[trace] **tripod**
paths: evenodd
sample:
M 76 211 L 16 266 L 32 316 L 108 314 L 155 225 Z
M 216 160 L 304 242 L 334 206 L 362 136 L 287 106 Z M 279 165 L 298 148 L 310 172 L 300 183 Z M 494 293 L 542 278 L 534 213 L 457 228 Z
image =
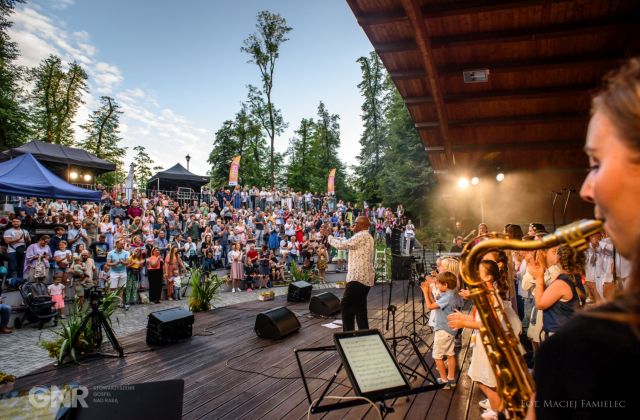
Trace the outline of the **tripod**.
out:
M 92 289 L 89 293 L 89 298 L 90 312 L 86 315 L 78 329 L 72 337 L 72 343 L 76 343 L 80 335 L 86 328 L 88 323 L 91 322 L 90 326 L 91 342 L 94 343 L 94 354 L 98 354 L 108 356 L 114 356 L 109 354 L 103 354 L 98 352 L 103 340 L 103 329 L 106 334 L 112 347 L 117 353 L 120 358 L 124 357 L 124 353 L 123 349 L 119 343 L 114 332 L 99 306 L 100 303 L 101 293 Z M 62 360 L 66 354 L 62 354 L 60 358 Z
M 409 298 L 409 293 L 411 293 L 412 311 L 412 331 L 409 335 L 416 343 L 421 342 L 425 344 L 429 349 L 431 346 L 419 336 L 416 331 L 416 325 L 419 319 L 424 323 L 421 325 L 425 325 L 428 320 L 425 313 L 424 300 L 424 295 L 422 301 L 422 308 L 423 312 L 418 319 L 416 318 L 415 295 L 416 280 L 418 277 L 416 266 L 416 261 L 412 259 L 411 270 L 411 276 L 409 280 L 408 286 L 405 297 L 405 305 L 408 304 Z

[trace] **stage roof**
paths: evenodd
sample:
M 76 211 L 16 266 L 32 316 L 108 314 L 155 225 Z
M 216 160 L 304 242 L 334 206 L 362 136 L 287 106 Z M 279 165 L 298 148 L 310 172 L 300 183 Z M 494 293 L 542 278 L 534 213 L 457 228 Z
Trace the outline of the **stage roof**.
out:
M 603 75 L 640 50 L 640 2 L 632 0 L 611 1 L 607 0 L 554 1 L 544 0 L 503 1 L 399 0 L 346 0 L 379 55 L 408 107 L 433 166 L 439 176 L 485 170 L 494 171 L 499 166 L 506 171 L 519 170 L 576 172 L 588 166 L 582 151 L 589 114 L 591 94 L 600 86 Z M 477 71 L 471 76 L 476 80 L 483 76 L 481 70 L 488 70 L 488 82 L 464 83 L 463 71 Z

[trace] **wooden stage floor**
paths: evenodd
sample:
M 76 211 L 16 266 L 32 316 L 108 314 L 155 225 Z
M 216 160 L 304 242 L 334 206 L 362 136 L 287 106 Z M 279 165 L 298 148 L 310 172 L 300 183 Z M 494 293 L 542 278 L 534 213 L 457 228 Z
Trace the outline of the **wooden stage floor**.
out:
M 320 326 L 330 320 L 310 317 L 307 303 L 289 303 L 282 297 L 270 302 L 250 302 L 213 310 L 207 313 L 196 314 L 192 339 L 165 347 L 151 349 L 145 344 L 145 330 L 119 338 L 126 354 L 125 358 L 95 358 L 80 366 L 70 365 L 60 368 L 46 368 L 17 380 L 14 390 L 38 385 L 73 383 L 85 386 L 131 384 L 180 378 L 184 380 L 183 419 L 305 419 L 309 406 L 293 351 L 297 348 L 314 347 L 333 344 L 333 330 Z M 469 332 L 465 331 L 458 359 L 462 372 L 456 390 L 439 390 L 386 402 L 395 410 L 386 417 L 393 419 L 478 419 L 480 414 L 477 403 L 482 398 L 466 374 L 471 353 Z M 302 327 L 300 331 L 277 341 L 258 338 L 253 331 L 256 314 L 284 304 L 298 315 Z M 306 376 L 314 377 L 308 382 L 314 400 L 338 367 L 338 357 L 335 352 L 304 353 L 302 357 Z M 368 301 L 370 328 L 380 328 L 388 338 L 392 336 L 391 329 L 386 331 L 386 311 L 390 287 L 386 284 L 375 286 L 370 292 Z M 404 302 L 406 282 L 394 282 L 392 301 L 396 306 L 396 331 L 399 336 L 411 333 L 412 304 Z M 315 419 L 362 418 L 377 418 L 369 406 L 365 405 L 311 416 Z M 336 396 L 353 395 L 349 381 L 343 371 L 328 394 Z M 410 353 L 408 348 L 397 357 L 411 366 L 417 366 L 417 359 L 408 357 Z M 432 336 L 429 328 L 418 325 L 417 333 L 430 344 Z M 433 365 L 430 352 L 424 342 L 421 347 L 429 367 Z M 421 315 L 420 292 L 416 286 L 416 312 Z M 314 294 L 330 291 L 338 296 L 342 295 L 342 289 L 314 290 Z M 422 386 L 422 380 L 414 380 L 412 386 Z

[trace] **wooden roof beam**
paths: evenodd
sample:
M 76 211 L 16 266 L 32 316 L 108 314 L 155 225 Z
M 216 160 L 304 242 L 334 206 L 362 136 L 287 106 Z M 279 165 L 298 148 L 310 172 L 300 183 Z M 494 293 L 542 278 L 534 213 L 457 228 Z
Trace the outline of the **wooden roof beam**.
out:
M 587 95 L 596 86 L 581 84 L 583 85 L 559 86 L 502 91 L 475 92 L 445 95 L 443 97 L 445 103 L 475 102 L 481 101 L 520 99 L 529 99 L 553 97 L 568 96 L 579 94 L 583 94 Z M 420 96 L 418 97 L 409 97 L 405 98 L 405 105 L 411 105 L 428 104 L 434 102 L 433 97 L 429 96 Z
M 444 66 L 438 67 L 438 74 L 456 74 L 471 69 L 481 69 L 485 68 L 489 69 L 491 73 L 505 72 L 528 72 L 545 69 L 573 67 L 583 67 L 602 64 L 609 65 L 613 68 L 620 64 L 624 61 L 623 54 L 621 50 L 619 54 L 594 55 L 596 54 L 564 57 L 546 58 L 516 61 L 500 62 L 480 62 L 468 64 Z M 423 68 L 410 69 L 392 71 L 388 72 L 392 79 L 397 80 L 421 79 L 427 76 Z
M 372 43 L 374 48 L 378 54 L 389 53 L 403 52 L 412 51 L 417 51 L 418 47 L 414 40 L 406 40 L 402 41 L 398 41 L 381 43 Z
M 545 114 L 495 117 L 454 120 L 448 121 L 448 127 L 470 127 L 475 126 L 498 125 L 533 124 L 546 123 L 563 122 L 567 121 L 588 120 L 589 116 L 588 112 L 582 113 L 561 113 Z M 439 128 L 439 121 L 428 121 L 426 122 L 420 122 L 415 124 L 416 129 L 421 130 Z
M 426 25 L 426 21 L 421 11 L 421 7 L 418 0 L 402 0 L 402 5 L 414 30 L 416 42 L 420 51 L 424 69 L 426 72 L 429 89 L 433 97 L 438 117 L 438 121 L 440 132 L 445 150 L 446 158 L 449 164 L 455 165 L 455 160 L 451 148 L 449 129 L 444 101 L 442 95 L 442 89 L 439 83 L 437 69 L 432 52 L 431 42 Z
M 529 71 L 553 68 L 564 68 L 568 66 L 578 66 L 583 67 L 591 65 L 604 64 L 610 64 L 614 67 L 622 62 L 623 53 L 621 49 L 619 52 L 611 51 L 599 54 L 584 54 L 572 56 L 565 56 L 514 61 L 492 62 L 481 62 L 468 64 L 444 66 L 438 68 L 439 74 L 455 74 L 471 69 L 488 68 L 492 72 L 506 72 Z
M 423 15 L 427 18 L 436 18 L 468 14 L 474 14 L 502 10 L 521 8 L 548 4 L 557 3 L 557 0 L 521 0 L 517 1 L 511 0 L 487 0 L 479 1 L 475 0 L 473 1 L 462 1 L 454 3 L 449 3 L 423 6 L 422 11 Z
M 403 9 L 398 9 L 394 10 L 386 11 L 382 12 L 362 13 L 354 13 L 358 22 L 362 26 L 381 25 L 388 24 L 398 22 L 404 22 L 408 20 L 408 17 Z M 350 4 L 353 0 L 348 0 Z M 352 6 L 352 10 L 356 11 Z
M 609 28 L 619 28 L 620 26 L 637 24 L 637 20 L 626 17 L 620 18 L 613 18 L 582 22 L 557 24 L 540 27 L 524 28 L 486 32 L 471 33 L 467 34 L 436 37 L 431 39 L 432 49 L 446 47 L 453 45 L 469 45 L 524 41 L 531 41 L 568 36 L 576 36 L 594 32 Z
M 545 141 L 513 141 L 496 143 L 478 144 L 453 144 L 452 149 L 457 152 L 465 152 L 469 153 L 478 152 L 494 152 L 520 150 L 563 150 L 572 149 L 581 150 L 584 145 L 584 139 L 578 140 L 567 140 Z M 425 146 L 426 153 L 444 153 L 444 147 L 442 146 Z

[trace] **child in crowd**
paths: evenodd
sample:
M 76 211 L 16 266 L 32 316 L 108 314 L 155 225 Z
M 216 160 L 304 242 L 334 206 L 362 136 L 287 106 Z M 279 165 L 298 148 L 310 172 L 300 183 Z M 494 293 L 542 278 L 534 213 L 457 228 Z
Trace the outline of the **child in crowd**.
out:
M 86 273 L 86 264 L 82 260 L 81 255 L 75 255 L 73 259 L 73 264 L 71 268 L 71 273 L 73 277 L 73 285 L 76 297 L 77 297 L 79 306 L 83 308 L 85 296 L 85 291 L 89 289 L 92 285 L 89 278 Z
M 64 306 L 64 295 L 65 287 L 62 283 L 63 273 L 61 272 L 56 272 L 54 275 L 52 284 L 48 286 L 48 292 L 51 297 L 54 304 L 54 307 L 57 311 L 57 317 L 63 319 L 66 317 L 62 313 Z
M 347 271 L 347 250 L 345 250 L 341 249 L 337 251 L 336 261 L 337 265 L 337 272 L 343 272 Z M 340 231 L 339 235 L 339 239 L 343 241 L 346 240 L 345 233 L 344 231 Z
M 455 331 L 448 326 L 447 316 L 456 310 L 457 298 L 454 291 L 457 285 L 457 280 L 455 274 L 445 271 L 437 275 L 435 279 L 436 286 L 441 293 L 439 298 L 434 301 L 430 293 L 424 293 L 427 307 L 435 310 L 435 332 L 433 342 L 433 357 L 440 376 L 437 383 L 445 384 L 444 389 L 449 389 L 455 387 L 457 383 L 455 375 L 456 371 L 455 344 Z M 445 355 L 447 359 L 447 366 L 445 366 L 444 359 Z M 432 278 L 426 281 L 433 282 Z
M 102 290 L 103 289 L 109 285 L 109 266 L 105 263 L 101 268 L 101 269 L 98 275 L 98 288 Z
M 181 300 L 181 293 L 180 295 L 181 287 L 181 277 L 178 268 L 174 269 L 171 277 L 169 280 L 173 285 L 173 299 L 176 300 Z
M 212 248 L 208 248 L 204 251 L 203 255 L 202 264 L 202 269 L 204 273 L 209 273 L 213 271 L 215 267 L 214 266 L 214 255 L 213 250 Z
M 213 250 L 212 248 L 213 254 L 214 268 L 222 268 L 222 248 L 218 239 L 214 243 Z

